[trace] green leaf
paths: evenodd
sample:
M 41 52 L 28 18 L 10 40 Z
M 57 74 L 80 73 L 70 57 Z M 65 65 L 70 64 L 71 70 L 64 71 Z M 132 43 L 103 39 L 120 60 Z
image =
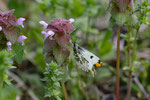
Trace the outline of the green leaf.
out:
M 14 59 L 17 63 L 21 63 L 23 58 L 24 48 L 25 47 L 20 44 L 22 43 L 17 42 L 16 43 L 12 45 L 12 51 L 14 55 L 13 59 L 14 57 Z
M 59 82 L 55 82 L 54 85 L 57 87 L 61 87 Z
M 103 56 L 111 52 L 112 50 L 112 42 L 108 41 L 103 42 L 105 43 L 99 45 L 99 47 L 100 55 Z
M 3 28 L 3 31 L 7 39 L 13 43 L 15 43 L 17 40 L 19 36 L 20 30 L 19 28 L 15 27 L 11 27 L 9 28 Z
M 127 14 L 123 13 L 119 13 L 118 15 L 117 13 L 115 20 L 116 18 L 116 20 L 119 25 L 123 25 L 127 19 Z

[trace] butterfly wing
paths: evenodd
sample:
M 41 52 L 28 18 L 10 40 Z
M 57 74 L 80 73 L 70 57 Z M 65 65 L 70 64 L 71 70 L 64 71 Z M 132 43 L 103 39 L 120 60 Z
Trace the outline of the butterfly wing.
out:
M 87 71 L 88 71 L 87 66 L 88 66 L 88 62 L 84 57 L 82 53 L 76 48 L 78 48 L 76 44 L 74 44 L 73 48 L 76 61 L 77 64 L 82 70 Z
M 74 43 L 73 49 L 74 49 L 75 58 L 77 61 L 77 65 L 83 69 L 85 71 L 89 71 L 90 70 L 91 71 L 94 65 L 98 62 L 100 62 L 100 59 L 98 57 L 87 50 L 79 46 Z

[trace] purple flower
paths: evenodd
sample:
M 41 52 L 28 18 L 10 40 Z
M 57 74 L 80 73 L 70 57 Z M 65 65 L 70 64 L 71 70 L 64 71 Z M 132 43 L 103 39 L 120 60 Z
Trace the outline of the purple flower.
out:
M 1 38 L 10 41 L 8 42 L 7 42 L 5 46 L 7 46 L 9 51 L 10 49 L 11 51 L 11 47 L 14 43 L 15 44 L 16 41 L 21 42 L 22 45 L 24 45 L 24 41 L 27 37 L 22 35 L 21 37 L 20 32 L 21 31 L 19 27 L 15 27 L 19 25 L 21 25 L 24 29 L 23 21 L 25 21 L 25 18 L 21 18 L 17 19 L 16 16 L 13 15 L 13 14 L 15 10 L 11 10 L 9 11 L 4 12 L 0 11 L 0 33 L 3 34 Z
M 0 25 L 0 31 L 2 31 L 2 27 Z
M 52 39 L 52 37 L 55 33 L 52 31 L 47 31 L 49 32 L 44 31 L 40 32 L 44 35 L 45 39 L 46 39 L 48 36 L 51 41 Z
M 24 44 L 24 40 L 28 38 L 27 37 L 23 35 L 21 37 L 20 35 L 17 41 L 22 43 L 23 46 Z
M 72 18 L 69 22 L 69 20 L 60 19 L 54 18 L 56 19 L 53 19 L 47 27 L 48 30 L 51 30 L 56 33 L 62 34 L 66 33 L 64 34 L 72 33 L 70 32 L 74 31 L 74 29 L 75 29 L 71 23 L 72 21 L 73 23 L 73 19 Z
M 115 1 L 121 12 L 124 12 L 129 4 L 131 3 L 131 0 L 115 0 Z
M 46 31 L 42 31 L 41 33 L 43 34 L 45 39 L 49 36 L 48 35 Z
M 47 28 L 48 24 L 44 21 L 42 21 L 38 22 L 42 25 L 43 25 L 43 30 L 45 30 Z
M 45 37 L 44 45 L 43 50 L 43 54 L 44 52 L 46 62 L 48 62 L 49 63 L 52 59 L 53 61 L 53 59 L 57 61 L 60 65 L 64 63 L 69 56 L 70 54 L 69 46 L 71 45 L 70 42 L 70 35 L 72 31 L 74 31 L 75 28 L 74 27 L 72 24 L 74 22 L 74 18 L 73 20 L 72 18 L 68 20 L 62 19 L 58 19 L 57 18 L 53 19 L 50 23 L 50 24 L 46 25 L 48 24 L 42 21 L 40 21 L 40 25 L 41 23 L 44 27 L 42 33 Z M 49 54 L 50 53 L 52 54 Z
M 17 21 L 15 16 L 13 15 L 14 11 L 15 10 L 12 10 L 4 12 L 0 11 L 0 25 L 3 26 L 1 25 L 12 26 L 16 26 L 16 21 Z
M 47 33 L 50 39 L 51 41 L 52 39 L 52 37 L 55 33 L 52 31 L 48 31 Z
M 11 45 L 13 44 L 9 41 L 7 42 L 8 50 L 9 52 L 11 49 Z
M 70 21 L 68 22 L 73 23 L 74 21 L 74 19 L 72 18 L 68 20 Z
M 23 26 L 21 27 L 24 28 L 23 21 L 25 21 L 25 18 L 19 18 L 16 23 L 19 27 L 19 25 Z

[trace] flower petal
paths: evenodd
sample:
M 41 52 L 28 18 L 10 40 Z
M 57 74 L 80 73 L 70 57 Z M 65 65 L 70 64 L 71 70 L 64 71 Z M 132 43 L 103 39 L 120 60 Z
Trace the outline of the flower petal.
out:
M 7 43 L 8 49 L 9 52 L 11 49 L 12 44 L 9 40 Z
M 45 39 L 49 36 L 46 31 L 45 31 L 40 32 L 43 34 Z
M 42 25 L 43 25 L 43 30 L 47 28 L 48 24 L 44 21 L 43 21 L 38 22 Z
M 54 18 L 56 19 L 53 19 L 47 27 L 48 30 L 51 30 L 56 33 L 61 33 L 61 35 L 65 33 L 66 34 L 67 32 L 67 34 L 72 32 L 73 30 L 74 32 L 74 28 L 75 29 L 71 23 L 72 21 L 73 23 L 73 19 L 70 19 L 70 21 L 68 20 L 60 19 Z
M 50 40 L 52 40 L 52 37 L 55 33 L 52 31 L 48 31 L 47 33 L 49 37 Z
M 52 31 L 48 31 L 47 34 L 51 36 L 53 36 L 55 33 Z
M 27 37 L 23 35 L 21 37 L 20 35 L 17 41 L 22 43 L 23 46 L 24 44 L 24 40 L 28 38 Z
M 44 31 L 40 32 L 44 35 L 45 39 L 49 36 L 50 36 L 50 40 L 52 40 L 52 37 L 55 33 L 52 31 L 47 31 L 49 32 Z
M 69 22 L 72 23 L 75 21 L 72 17 L 70 20 L 69 18 Z
M 2 31 L 2 27 L 0 25 L 0 31 Z
M 17 20 L 17 24 L 18 26 L 21 25 L 24 29 L 23 21 L 25 21 L 25 18 L 20 18 Z

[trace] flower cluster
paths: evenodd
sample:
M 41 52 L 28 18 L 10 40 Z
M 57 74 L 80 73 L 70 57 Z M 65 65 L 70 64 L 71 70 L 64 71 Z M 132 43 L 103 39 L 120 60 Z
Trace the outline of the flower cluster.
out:
M 74 22 L 74 19 L 65 20 L 63 19 L 53 19 L 50 23 L 50 24 L 45 23 L 47 22 L 42 21 L 38 22 L 42 25 L 43 25 L 43 31 L 41 32 L 45 37 L 43 52 L 45 55 L 47 63 L 48 62 L 50 62 L 51 60 L 55 60 L 58 62 L 56 63 L 62 64 L 66 59 L 69 55 L 70 54 L 68 46 L 70 45 L 70 34 L 73 30 L 74 32 L 74 26 L 73 28 L 72 22 Z
M 119 8 L 121 12 L 124 12 L 129 5 L 130 5 L 132 9 L 133 5 L 133 0 L 116 0 L 116 3 Z
M 126 12 L 126 11 L 128 7 L 132 9 L 132 11 L 134 7 L 133 2 L 133 0 L 109 0 L 109 7 L 111 7 L 111 9 L 115 10 L 117 12 Z
M 27 37 L 23 35 L 20 35 L 20 28 L 16 27 L 17 26 L 22 26 L 24 29 L 23 21 L 25 21 L 25 18 L 21 18 L 17 19 L 14 15 L 13 16 L 14 10 L 12 10 L 4 12 L 0 11 L 0 34 L 4 34 L 2 38 L 5 38 L 9 41 L 5 44 L 8 46 L 8 50 L 11 50 L 11 45 L 16 42 L 16 41 L 21 42 L 22 45 L 24 45 L 24 40 L 28 38 Z

